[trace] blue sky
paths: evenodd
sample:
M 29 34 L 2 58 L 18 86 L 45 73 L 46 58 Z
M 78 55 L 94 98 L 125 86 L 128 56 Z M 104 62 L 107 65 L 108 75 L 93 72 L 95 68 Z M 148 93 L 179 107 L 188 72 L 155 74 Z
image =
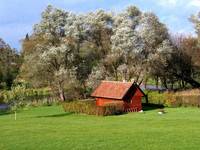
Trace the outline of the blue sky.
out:
M 68 11 L 76 12 L 78 13 L 82 13 L 96 10 L 97 9 L 102 9 L 110 11 L 121 11 L 130 5 L 135 5 L 143 11 L 151 11 L 155 13 L 159 17 L 162 22 L 166 24 L 170 31 L 171 32 L 189 34 L 194 34 L 194 31 L 192 23 L 190 23 L 188 19 L 191 14 L 196 14 L 200 9 L 200 0 L 0 0 L 0 37 L 4 39 L 7 43 L 11 45 L 11 47 L 16 48 L 20 51 L 20 40 L 24 37 L 26 33 L 31 33 L 33 25 L 40 21 L 40 16 L 41 12 L 45 9 L 48 4 L 50 4 L 56 7 L 64 9 Z

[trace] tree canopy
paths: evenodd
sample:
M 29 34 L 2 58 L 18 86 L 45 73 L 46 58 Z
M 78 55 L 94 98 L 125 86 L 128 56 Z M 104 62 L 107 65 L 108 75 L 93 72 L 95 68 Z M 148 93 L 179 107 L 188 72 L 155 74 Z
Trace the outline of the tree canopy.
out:
M 185 87 L 188 83 L 193 87 L 199 87 L 199 79 L 197 66 L 199 65 L 198 58 L 194 56 L 189 49 L 191 49 L 197 53 L 198 49 L 198 41 L 194 38 L 184 38 L 181 41 L 171 37 L 165 24 L 161 23 L 157 16 L 151 12 L 143 12 L 134 6 L 130 6 L 120 13 L 113 13 L 100 10 L 84 14 L 77 14 L 49 6 L 42 13 L 40 22 L 33 27 L 33 34 L 27 35 L 22 44 L 22 49 L 23 63 L 20 69 L 20 73 L 19 77 L 29 82 L 36 87 L 45 86 L 49 86 L 56 91 L 62 100 L 69 99 L 67 92 L 74 89 L 80 92 L 76 95 L 86 96 L 89 89 L 95 87 L 99 81 L 104 79 L 134 81 L 141 83 L 151 78 L 161 82 L 167 88 L 172 87 L 181 82 L 181 87 Z M 195 24 L 198 35 L 199 35 L 199 20 L 198 16 L 193 16 L 192 20 Z
M 11 47 L 2 40 L 4 39 L 0 39 L 0 89 L 4 88 L 8 88 L 8 90 L 11 86 L 18 73 L 19 67 L 20 67 L 20 63 L 19 54 L 15 51 L 17 50 L 11 49 Z

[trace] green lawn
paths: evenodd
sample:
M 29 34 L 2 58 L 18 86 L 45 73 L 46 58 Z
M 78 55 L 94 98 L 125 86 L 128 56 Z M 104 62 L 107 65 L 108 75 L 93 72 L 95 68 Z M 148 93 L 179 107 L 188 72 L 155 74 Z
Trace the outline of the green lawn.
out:
M 61 106 L 52 106 L 50 107 L 46 107 L 32 108 L 22 111 L 17 114 L 17 119 L 15 122 L 13 114 L 5 115 L 0 115 L 0 150 L 25 150 L 23 149 L 32 150 L 41 150 L 48 149 L 57 150 L 61 149 L 70 150 L 110 150 L 108 149 L 117 150 L 200 150 L 200 109 L 194 108 L 166 108 L 167 113 L 163 115 L 158 115 L 156 110 L 151 110 L 147 111 L 143 114 L 139 113 L 131 113 L 119 116 L 100 117 L 96 116 L 83 115 L 64 113 Z

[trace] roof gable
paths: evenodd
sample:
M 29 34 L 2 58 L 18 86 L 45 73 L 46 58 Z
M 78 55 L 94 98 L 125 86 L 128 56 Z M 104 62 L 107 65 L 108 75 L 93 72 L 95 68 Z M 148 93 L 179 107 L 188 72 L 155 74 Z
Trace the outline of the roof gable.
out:
M 123 99 L 123 98 L 129 90 L 133 85 L 135 83 L 129 82 L 125 82 L 109 81 L 102 81 L 100 84 L 91 95 L 91 96 L 96 97 L 108 98 L 115 99 Z

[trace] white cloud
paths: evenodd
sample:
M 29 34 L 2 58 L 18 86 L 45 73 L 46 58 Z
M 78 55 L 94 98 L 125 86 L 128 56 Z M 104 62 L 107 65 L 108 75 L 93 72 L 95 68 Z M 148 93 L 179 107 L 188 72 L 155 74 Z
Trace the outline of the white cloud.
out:
M 190 0 L 189 5 L 189 6 L 198 7 L 200 8 L 200 0 Z
M 171 6 L 176 6 L 179 0 L 158 0 L 158 4 L 162 6 L 173 7 Z

